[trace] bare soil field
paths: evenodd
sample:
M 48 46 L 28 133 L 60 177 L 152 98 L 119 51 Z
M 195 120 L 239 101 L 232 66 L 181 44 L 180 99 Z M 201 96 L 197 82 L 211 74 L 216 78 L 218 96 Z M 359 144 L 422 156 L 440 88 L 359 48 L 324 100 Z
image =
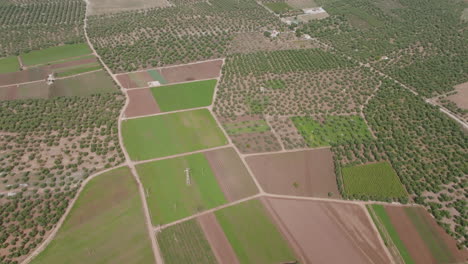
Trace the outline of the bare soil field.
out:
M 47 78 L 48 72 L 42 67 L 40 68 L 34 68 L 16 72 L 3 74 L 0 74 L 0 86 L 2 86 L 20 83 L 29 82 L 40 80 L 44 80 Z
M 226 198 L 230 202 L 234 201 L 253 195 L 258 192 L 258 191 L 248 171 L 233 148 L 227 148 L 223 149 L 206 152 L 204 154 L 209 163 L 212 170 L 217 180 L 219 185 L 224 193 Z
M 230 135 L 232 141 L 239 149 L 243 153 L 257 153 L 264 152 L 277 151 L 281 150 L 281 146 L 274 134 L 270 131 L 266 131 L 268 132 L 253 133 L 233 135 Z
M 400 238 L 404 244 L 412 258 L 417 263 L 440 263 L 435 252 L 431 252 L 431 249 L 427 246 L 431 243 L 428 238 L 423 236 L 418 232 L 417 228 L 405 210 L 408 210 L 408 208 L 392 206 L 385 206 L 385 209 Z M 462 262 L 468 260 L 468 252 L 459 250 L 456 245 L 456 241 L 443 230 L 426 210 L 422 208 L 412 208 L 412 210 L 417 210 L 417 213 L 423 217 L 425 224 L 427 224 L 434 234 L 425 234 L 437 239 L 444 246 L 446 251 L 449 252 L 456 262 L 457 261 Z M 439 245 L 439 250 L 442 250 Z
M 286 0 L 287 4 L 295 8 L 300 9 L 307 8 L 318 7 L 314 0 Z
M 171 83 L 200 80 L 216 78 L 220 76 L 221 72 L 221 68 L 224 60 L 216 60 L 185 65 L 166 67 L 160 69 L 162 75 L 167 82 L 167 83 Z
M 0 88 L 0 100 L 12 100 L 16 99 L 17 95 L 18 87 L 17 85 L 11 85 L 13 86 L 1 87 Z
M 201 227 L 211 247 L 216 258 L 220 264 L 239 264 L 239 261 L 231 245 L 225 235 L 214 214 L 210 213 L 196 218 Z
M 116 75 L 116 77 L 118 81 L 124 88 L 128 89 L 132 88 L 136 88 L 139 86 L 132 80 L 128 74 L 118 74 L 120 75 Z
M 18 87 L 17 99 L 21 99 L 40 98 L 49 98 L 50 91 L 50 87 L 45 81 L 42 81 L 38 82 L 24 84 L 20 84 Z
M 325 197 L 329 197 L 328 194 L 331 193 L 331 197 L 337 198 L 341 198 L 336 183 L 336 177 L 334 172 L 333 155 L 329 148 L 312 150 L 274 154 L 257 155 L 251 157 L 247 157 L 246 161 L 256 177 L 266 192 L 277 194 L 302 196 Z
M 89 57 L 81 59 L 75 60 L 74 60 L 61 63 L 53 64 L 49 66 L 45 67 L 52 70 L 61 68 L 75 66 L 92 63 L 97 61 L 96 57 Z
M 452 101 L 459 107 L 463 109 L 468 109 L 468 82 L 465 82 L 454 87 L 457 92 L 457 93 L 446 98 Z
M 267 204 L 273 217 L 278 224 L 281 231 L 294 246 L 292 247 L 300 250 L 302 257 L 306 260 L 305 263 L 345 263 L 349 264 L 376 263 L 392 263 L 379 240 L 378 235 L 374 229 L 364 209 L 357 205 L 328 202 L 285 199 L 266 199 L 265 203 Z
M 125 117 L 132 117 L 145 115 L 159 113 L 161 112 L 158 105 L 151 92 L 149 88 L 147 89 L 143 89 L 129 90 L 128 93 L 129 99 L 129 103 L 125 111 Z
M 88 5 L 90 15 L 95 15 L 111 13 L 115 13 L 133 10 L 150 8 L 163 7 L 169 6 L 169 2 L 166 0 L 147 1 L 143 0 L 130 0 L 132 1 L 124 0 L 91 0 L 89 6 Z

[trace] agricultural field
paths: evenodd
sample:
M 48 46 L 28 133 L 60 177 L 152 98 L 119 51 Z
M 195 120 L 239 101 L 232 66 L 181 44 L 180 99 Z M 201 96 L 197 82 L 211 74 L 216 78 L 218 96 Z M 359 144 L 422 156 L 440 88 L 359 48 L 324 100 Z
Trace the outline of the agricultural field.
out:
M 271 220 L 267 211 L 260 200 L 251 200 L 215 212 L 216 217 L 233 249 L 240 263 L 249 263 L 262 264 L 292 262 L 298 260 L 293 251 Z
M 204 109 L 176 113 L 125 120 L 122 124 L 122 133 L 124 144 L 130 156 L 134 160 L 142 160 L 193 151 L 201 149 L 219 146 L 227 144 L 227 140 L 213 118 L 208 110 Z
M 335 173 L 334 175 L 333 154 L 329 149 L 317 149 L 312 150 L 274 154 L 267 154 L 251 156 L 246 158 L 248 164 L 255 176 L 266 192 L 276 194 L 303 196 L 340 198 L 340 194 L 337 187 Z
M 15 72 L 20 70 L 20 67 L 18 59 L 16 56 L 8 56 L 10 57 L 0 58 L 0 74 L 7 73 Z
M 176 1 L 176 4 L 166 8 L 152 9 L 146 9 L 144 16 L 138 11 L 115 14 L 90 16 L 88 32 L 93 44 L 107 65 L 115 72 L 126 72 L 155 67 L 185 63 L 224 57 L 227 50 L 235 34 L 247 32 L 262 32 L 266 29 L 280 29 L 286 27 L 279 19 L 253 0 L 242 0 L 238 1 L 226 0 L 214 0 L 209 2 L 199 1 Z
M 347 197 L 353 198 L 356 197 L 362 199 L 373 199 L 373 197 L 380 197 L 377 199 L 395 199 L 407 197 L 407 194 L 397 175 L 391 165 L 387 162 L 380 162 L 370 164 L 345 167 L 342 168 L 342 174 L 344 187 Z
M 438 102 L 446 108 L 455 113 L 464 120 L 468 122 L 468 82 L 466 82 L 455 86 L 455 91 L 448 93 L 437 98 L 437 102 Z
M 49 98 L 50 91 L 50 87 L 45 82 L 41 81 L 39 82 L 29 83 L 9 86 L 5 87 L 0 87 L 0 100 L 5 100 L 38 99 L 42 98 L 44 99 Z
M 151 92 L 156 100 L 161 111 L 164 112 L 207 106 L 211 105 L 216 84 L 217 84 L 217 80 L 207 80 L 205 81 L 191 82 L 151 88 Z
M 130 1 L 122 0 L 91 0 L 89 3 L 89 15 L 97 15 L 102 14 L 124 12 L 134 10 L 147 9 L 151 8 L 166 7 L 170 5 L 168 1 L 164 0 L 152 1 L 150 2 L 142 0 L 134 0 Z
M 204 234 L 199 224 L 196 220 L 190 220 L 167 228 L 156 234 L 161 250 L 164 261 L 164 263 L 170 264 L 189 263 L 199 263 L 214 264 L 218 263 Z
M 242 121 L 238 122 L 226 123 L 223 125 L 226 131 L 229 135 L 234 135 L 250 133 L 254 133 L 270 131 L 270 128 L 268 124 L 265 120 L 259 119 L 261 120 L 250 120 Z
M 349 165 L 354 165 L 385 160 L 389 161 L 409 195 L 411 200 L 426 207 L 440 225 L 463 246 L 467 244 L 464 231 L 465 197 L 464 184 L 466 152 L 467 147 L 466 136 L 460 126 L 441 112 L 437 108 L 426 103 L 420 98 L 389 80 L 385 80 L 377 93 L 369 102 L 363 110 L 370 128 L 374 133 L 377 139 L 362 144 L 351 142 L 333 148 L 336 160 L 335 167 L 338 168 Z
M 327 116 L 320 120 L 316 120 L 310 117 L 292 117 L 291 119 L 299 132 L 307 143 L 309 147 L 329 146 L 349 142 L 364 142 L 372 139 L 372 136 L 364 120 L 358 116 Z
M 111 263 L 150 263 L 154 260 L 151 244 L 144 220 L 143 208 L 138 190 L 137 184 L 128 167 L 121 167 L 98 176 L 90 181 L 84 188 L 57 234 L 49 245 L 30 263 L 45 263 L 49 264 L 58 263 L 98 263 L 105 260 Z
M 392 263 L 385 251 L 384 246 L 379 240 L 378 234 L 375 230 L 364 208 L 358 205 L 328 202 L 284 199 L 268 198 L 266 203 L 282 233 L 286 235 L 292 246 L 301 256 L 299 263 Z
M 111 77 L 105 71 L 101 70 L 69 77 L 62 79 L 57 79 L 51 86 L 51 90 L 50 97 L 65 96 L 86 96 L 94 94 L 113 93 L 118 92 L 118 89 L 114 83 Z
M 129 102 L 125 110 L 125 117 L 134 117 L 154 114 L 162 112 L 161 111 L 158 104 L 155 99 L 149 87 L 146 89 L 140 89 L 128 90 L 127 93 Z
M 178 65 L 153 69 L 151 69 L 134 72 L 119 74 L 116 76 L 120 84 L 126 89 L 149 87 L 152 82 L 159 82 L 159 84 L 167 84 L 191 81 L 211 79 L 218 78 L 221 72 L 221 68 L 224 60 L 212 60 L 210 61 L 199 62 L 188 64 Z
M 21 60 L 25 66 L 29 66 L 45 64 L 56 61 L 64 60 L 68 58 L 85 56 L 92 53 L 91 49 L 90 49 L 86 43 L 82 43 L 78 44 L 75 44 L 58 46 L 39 50 L 35 50 L 27 53 L 22 53 L 20 56 Z
M 293 10 L 293 7 L 292 7 L 285 2 L 267 2 L 263 4 L 274 12 L 278 14 L 288 13 L 289 12 Z
M 137 165 L 137 170 L 143 184 L 145 191 L 153 225 L 163 225 L 211 208 L 227 203 L 227 201 L 217 181 L 208 161 L 202 153 L 199 153 L 191 155 L 145 163 Z M 190 175 L 187 180 L 187 173 Z M 188 172 L 184 171 L 189 168 Z
M 404 263 L 456 263 L 465 261 L 468 256 L 467 252 L 457 248 L 455 240 L 445 233 L 445 232 L 423 208 L 417 207 L 401 207 L 391 206 L 373 205 L 368 207 L 369 212 L 373 215 L 373 220 L 380 229 L 388 234 L 387 238 L 395 247 L 399 251 L 397 252 Z
M 0 34 L 0 58 L 10 55 L 17 55 L 31 51 L 50 47 L 62 44 L 80 43 L 84 41 L 83 23 L 86 5 L 84 1 L 74 0 L 66 0 L 62 1 L 4 1 L 0 7 L 0 23 L 2 30 Z

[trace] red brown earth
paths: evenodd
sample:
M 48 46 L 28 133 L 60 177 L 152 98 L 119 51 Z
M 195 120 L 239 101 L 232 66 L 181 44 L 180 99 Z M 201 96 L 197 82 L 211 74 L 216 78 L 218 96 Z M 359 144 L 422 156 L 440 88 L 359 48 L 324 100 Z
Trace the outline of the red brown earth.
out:
M 392 263 L 387 254 L 364 208 L 358 205 L 330 202 L 270 198 L 265 200 L 266 205 L 280 229 L 295 250 L 303 259 L 302 263 L 353 264 L 373 264 Z
M 159 107 L 150 90 L 151 89 L 136 89 L 127 91 L 129 98 L 129 103 L 125 111 L 125 117 L 132 117 L 153 114 L 161 112 Z
M 48 71 L 44 69 L 46 68 L 44 67 L 40 67 L 42 68 L 34 68 L 16 72 L 10 73 L 0 74 L 0 86 L 10 85 L 15 84 L 36 81 L 41 80 L 45 80 L 48 75 Z
M 274 134 L 270 131 L 265 131 L 267 132 L 249 133 L 234 135 L 229 135 L 233 142 L 237 147 L 241 153 L 256 153 L 265 152 L 278 151 L 282 149 L 280 143 Z
M 11 85 L 13 86 L 1 87 L 0 88 L 0 100 L 13 100 L 17 99 L 18 90 L 18 86 L 16 85 Z
M 220 76 L 223 63 L 223 60 L 219 59 L 221 60 L 216 60 L 185 65 L 166 67 L 160 69 L 161 74 L 168 83 L 172 83 L 190 81 L 216 78 Z
M 237 257 L 232 247 L 226 237 L 214 214 L 210 213 L 201 216 L 197 218 L 197 220 L 201 227 L 207 239 L 210 244 L 214 254 L 216 258 L 220 264 L 239 264 Z
M 415 263 L 420 264 L 439 263 L 433 255 L 427 245 L 422 238 L 411 220 L 405 211 L 405 207 L 389 206 L 385 206 L 385 209 L 389 217 L 399 236 Z M 445 232 L 429 214 L 424 208 L 414 208 L 414 210 L 419 210 L 416 212 L 423 217 L 434 232 L 436 237 L 443 241 L 448 250 L 456 261 L 461 262 L 468 260 L 468 252 L 457 250 L 456 241 Z
M 446 98 L 452 101 L 459 107 L 463 109 L 468 109 L 468 82 L 465 82 L 454 87 L 457 92 L 457 93 Z
M 301 196 L 328 197 L 328 193 L 332 193 L 332 197 L 337 198 L 341 198 L 336 183 L 336 177 L 334 171 L 333 155 L 329 148 L 324 149 L 320 149 L 272 154 L 257 155 L 245 158 L 248 164 L 260 184 L 266 192 L 277 194 Z
M 136 83 L 131 80 L 128 74 L 118 74 L 120 75 L 116 75 L 116 77 L 118 81 L 123 87 L 127 89 L 134 88 L 138 87 Z
M 212 170 L 227 200 L 231 202 L 256 194 L 258 190 L 249 173 L 238 155 L 233 148 L 226 148 L 205 152 L 204 154 L 209 163 Z

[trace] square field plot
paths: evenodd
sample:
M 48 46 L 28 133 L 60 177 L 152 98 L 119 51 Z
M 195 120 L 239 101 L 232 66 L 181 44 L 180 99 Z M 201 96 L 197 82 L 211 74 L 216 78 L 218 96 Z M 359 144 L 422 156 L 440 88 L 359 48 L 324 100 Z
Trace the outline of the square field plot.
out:
M 82 43 L 80 44 L 75 44 L 58 46 L 40 50 L 32 51 L 28 53 L 21 54 L 21 58 L 24 64 L 28 66 L 41 64 L 45 64 L 54 61 L 63 60 L 69 58 L 81 56 L 92 53 L 92 51 L 86 43 Z
M 396 173 L 388 162 L 380 162 L 371 164 L 354 166 L 352 167 L 343 167 L 342 172 L 345 190 L 348 195 L 353 195 L 370 197 L 374 197 L 382 199 L 389 198 L 394 198 L 407 197 L 407 194 Z
M 122 133 L 125 146 L 130 156 L 134 160 L 143 160 L 177 154 L 224 145 L 228 143 L 227 139 L 217 125 L 216 122 L 208 110 L 204 109 L 155 116 L 126 120 L 122 123 Z
M 146 194 L 153 225 L 166 224 L 214 207 L 227 203 L 227 201 L 216 179 L 208 161 L 202 153 L 195 154 L 171 159 L 163 160 L 137 165 L 137 169 L 142 181 Z
M 160 108 L 164 112 L 185 109 L 207 106 L 211 105 L 213 97 L 213 93 L 217 82 L 217 80 L 208 80 L 204 81 L 200 81 L 178 84 L 151 88 L 152 93 Z

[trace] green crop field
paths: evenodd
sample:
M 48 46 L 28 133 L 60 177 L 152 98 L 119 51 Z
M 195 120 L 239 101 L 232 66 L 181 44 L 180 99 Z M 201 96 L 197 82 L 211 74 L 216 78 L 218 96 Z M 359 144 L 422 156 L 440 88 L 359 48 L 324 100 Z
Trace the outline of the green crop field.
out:
M 200 81 L 156 87 L 151 89 L 152 92 L 159 106 L 162 111 L 171 111 L 198 107 L 209 106 L 212 102 L 213 94 L 217 81 L 218 80 L 208 80 L 204 81 Z
M 46 249 L 31 262 L 35 264 L 90 263 L 150 263 L 154 262 L 149 235 L 146 228 L 141 201 L 136 182 L 127 167 L 122 167 L 111 171 L 97 177 L 89 182 L 80 195 L 56 236 Z
M 19 62 L 16 56 L 8 56 L 10 57 L 0 58 L 0 74 L 5 73 L 15 72 L 20 70 L 20 67 Z
M 390 198 L 406 197 L 407 194 L 400 181 L 398 176 L 388 162 L 380 162 L 371 164 L 348 167 L 343 167 L 342 172 L 345 190 L 348 195 L 357 195 L 369 197 Z
M 204 109 L 190 111 L 126 120 L 122 124 L 122 133 L 125 146 L 130 156 L 134 160 L 142 160 L 193 151 L 227 144 L 227 140 L 208 110 Z
M 51 96 L 85 96 L 93 94 L 108 93 L 117 92 L 118 90 L 116 86 L 113 82 L 111 77 L 104 71 L 98 71 L 62 79 L 57 79 L 52 87 Z
M 277 228 L 272 222 L 268 215 L 268 213 L 259 200 L 251 200 L 246 202 L 217 211 L 215 214 L 225 234 L 233 248 L 241 264 L 245 264 L 249 263 L 256 264 L 260 264 L 283 263 L 296 260 L 297 259 L 286 241 L 281 235 Z
M 60 60 L 72 57 L 76 57 L 81 56 L 92 53 L 92 52 L 88 45 L 84 43 L 79 44 L 75 44 L 59 46 L 54 47 L 41 50 L 32 51 L 28 53 L 25 53 L 20 55 L 24 65 L 30 66 L 31 65 L 45 64 L 51 62 Z
M 248 120 L 250 121 L 245 121 L 233 123 L 227 123 L 223 125 L 226 130 L 227 133 L 231 135 L 243 134 L 248 133 L 252 133 L 270 131 L 270 128 L 265 120 Z
M 167 228 L 157 235 L 157 238 L 164 261 L 164 263 L 169 264 L 192 263 L 215 264 L 218 263 L 202 230 L 197 221 L 193 219 Z
M 294 9 L 291 6 L 284 2 L 269 2 L 263 4 L 266 6 L 274 12 L 278 14 L 286 13 L 287 12 Z
M 174 221 L 194 214 L 200 211 L 212 208 L 226 203 L 227 201 L 217 182 L 208 162 L 202 153 L 199 153 L 191 155 L 136 165 L 146 192 L 148 204 L 153 224 L 156 225 L 169 223 Z M 190 168 L 190 183 L 187 185 L 185 169 Z
M 65 77 L 74 75 L 91 71 L 95 71 L 96 70 L 101 69 L 101 67 L 98 62 L 92 62 L 94 63 L 90 63 L 78 65 L 67 67 L 60 68 L 54 71 L 56 76 L 59 77 Z
M 402 241 L 399 236 L 395 228 L 392 224 L 390 219 L 383 205 L 372 205 L 367 207 L 370 212 L 370 216 L 371 215 L 373 219 L 380 232 L 381 225 L 385 228 L 387 233 L 395 246 L 398 250 L 403 260 L 407 264 L 411 264 L 415 263 L 411 257 L 407 249 Z M 373 210 L 374 214 L 370 211 Z
M 271 88 L 275 90 L 278 89 L 283 89 L 287 86 L 286 85 L 285 81 L 284 81 L 280 79 L 272 79 L 274 80 L 269 80 L 265 82 L 265 85 L 267 88 Z
M 291 119 L 294 124 L 307 143 L 310 147 L 327 146 L 334 144 L 340 144 L 350 142 L 361 142 L 372 138 L 367 126 L 363 119 L 358 116 L 328 116 L 322 123 L 310 117 L 292 117 Z

